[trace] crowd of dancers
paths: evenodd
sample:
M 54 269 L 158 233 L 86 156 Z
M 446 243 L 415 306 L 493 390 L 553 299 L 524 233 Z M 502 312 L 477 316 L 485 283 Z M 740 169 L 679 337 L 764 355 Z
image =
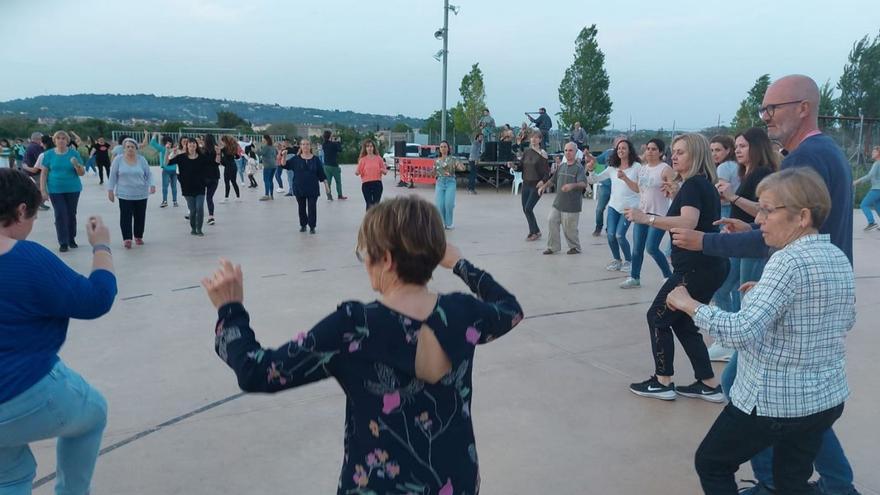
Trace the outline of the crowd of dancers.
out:
M 562 252 L 561 229 L 571 256 L 582 253 L 578 227 L 585 190 L 595 184 L 598 205 L 608 212 L 604 226 L 612 259 L 605 269 L 629 272 L 621 288 L 639 289 L 645 250 L 665 278 L 646 315 L 653 373 L 628 389 L 640 397 L 669 400 L 680 396 L 727 404 L 696 450 L 695 468 L 705 494 L 738 494 L 734 476 L 742 462 L 751 461 L 757 482 L 746 490 L 752 494 L 855 494 L 852 469 L 832 428 L 848 397 L 844 338 L 855 322 L 855 288 L 852 266 L 853 184 L 867 180 L 880 186 L 880 166 L 853 182 L 850 166 L 837 145 L 817 129 L 819 91 L 813 79 L 793 74 L 770 84 L 758 113 L 768 129 L 749 129 L 732 137 L 685 133 L 667 142 L 651 139 L 640 157 L 631 141 L 621 136 L 602 160 L 594 160 L 583 141 L 566 142 L 560 161 L 551 165 L 540 127 L 511 167 L 522 175 L 522 207 L 528 229 L 526 243 L 543 236 L 533 210 L 544 194 L 555 189 L 545 256 Z M 367 210 L 357 235 L 357 253 L 380 300 L 370 303 L 345 302 L 313 328 L 277 350 L 260 346 L 244 306 L 241 267 L 226 261 L 202 283 L 218 313 L 214 343 L 217 354 L 233 370 L 243 391 L 274 392 L 334 377 L 355 406 L 346 413 L 346 449 L 338 493 L 391 493 L 403 486 L 413 493 L 451 494 L 479 492 L 479 471 L 470 410 L 475 347 L 505 335 L 525 317 L 516 297 L 464 257 L 446 238 L 454 223 L 456 173 L 468 169 L 443 141 L 435 165 L 435 205 L 412 195 L 381 201 L 385 165 L 373 141 L 365 140 L 357 167 Z M 47 148 L 25 160 L 24 172 L 0 169 L 0 279 L 0 313 L 9 316 L 0 326 L 0 493 L 29 493 L 36 467 L 27 445 L 38 438 L 58 437 L 58 493 L 88 493 L 106 419 L 104 397 L 58 358 L 70 318 L 96 318 L 108 312 L 117 293 L 109 231 L 98 216 L 90 218 L 85 229 L 95 257 L 89 278 L 78 275 L 45 248 L 26 240 L 44 200 L 52 202 L 60 251 L 76 248 L 76 209 L 86 167 L 64 131 L 58 131 Z M 336 198 L 344 200 L 335 161 L 339 141 L 324 135 L 323 163 L 308 140 L 276 147 L 267 135 L 259 147 L 230 137 L 172 140 L 155 134 L 143 143 L 126 137 L 106 169 L 108 200 L 119 202 L 124 248 L 143 243 L 147 197 L 157 191 L 139 146 L 155 144 L 160 154 L 164 208 L 169 186 L 177 207 L 175 178 L 188 207 L 191 235 L 202 236 L 206 203 L 209 225 L 215 221 L 213 198 L 222 175 L 227 199 L 248 176 L 253 189 L 261 157 L 265 202 L 274 199 L 273 182 L 298 201 L 300 232 L 316 232 L 316 207 L 322 188 L 331 201 L 330 180 L 337 180 Z M 453 270 L 475 295 L 434 293 L 426 286 L 437 266 Z M 694 371 L 694 383 L 675 385 L 674 350 L 677 337 Z M 714 340 L 717 352 L 729 361 L 720 380 L 715 375 L 700 328 Z M 47 397 L 71 418 L 51 425 L 42 415 Z M 114 152 L 101 141 L 93 155 Z M 661 245 L 667 231 L 671 240 L 669 257 Z M 280 185 L 281 170 L 288 172 L 289 190 Z M 607 206 L 602 204 L 601 187 L 608 187 Z M 634 224 L 632 250 L 626 235 Z M 808 484 L 814 467 L 820 478 Z

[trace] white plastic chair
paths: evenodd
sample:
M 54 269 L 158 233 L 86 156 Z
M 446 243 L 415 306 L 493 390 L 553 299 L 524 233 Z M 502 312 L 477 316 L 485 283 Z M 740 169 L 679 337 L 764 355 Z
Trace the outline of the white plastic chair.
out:
M 522 177 L 522 171 L 512 171 L 513 180 L 512 183 L 512 194 L 514 195 L 518 194 L 523 182 Z

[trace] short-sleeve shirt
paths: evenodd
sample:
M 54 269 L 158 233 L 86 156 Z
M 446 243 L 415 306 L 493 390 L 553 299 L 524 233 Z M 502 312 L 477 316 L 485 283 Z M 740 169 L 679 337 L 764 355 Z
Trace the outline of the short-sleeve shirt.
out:
M 736 190 L 736 195 L 751 201 L 757 201 L 756 189 L 761 180 L 774 171 L 768 167 L 756 167 L 752 172 L 743 178 L 741 184 Z M 755 222 L 755 217 L 742 210 L 737 204 L 731 204 L 731 217 L 749 223 Z
M 580 212 L 582 208 L 583 191 L 580 189 L 576 189 L 566 192 L 561 191 L 564 184 L 586 183 L 586 175 L 583 166 L 576 162 L 572 166 L 564 162 L 557 168 L 555 175 L 556 184 L 556 196 L 554 200 L 553 207 L 562 212 L 571 213 Z
M 44 152 L 42 162 L 42 167 L 48 171 L 47 184 L 48 192 L 52 194 L 81 192 L 82 188 L 82 183 L 71 161 L 72 157 L 81 162 L 81 157 L 79 153 L 72 148 L 68 148 L 67 152 L 62 155 L 58 154 L 55 149 L 51 149 Z
M 712 223 L 720 218 L 720 198 L 716 189 L 704 175 L 696 175 L 685 180 L 670 206 L 666 216 L 680 216 L 683 207 L 688 206 L 698 209 L 700 213 L 695 230 L 706 233 L 717 233 L 720 229 Z M 703 269 L 719 264 L 719 258 L 688 250 L 673 245 L 671 256 L 674 272 L 683 272 Z
M 96 143 L 92 146 L 95 152 L 95 160 L 98 165 L 103 165 L 109 166 L 111 163 L 109 155 L 109 152 L 111 148 L 110 144 L 105 142 L 104 144 Z

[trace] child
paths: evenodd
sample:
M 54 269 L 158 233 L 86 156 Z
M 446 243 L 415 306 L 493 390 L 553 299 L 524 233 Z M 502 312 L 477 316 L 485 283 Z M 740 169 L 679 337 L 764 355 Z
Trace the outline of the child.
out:
M 254 177 L 259 167 L 253 147 L 249 147 L 247 152 L 246 173 L 250 183 L 249 188 L 254 188 L 258 187 L 257 182 Z

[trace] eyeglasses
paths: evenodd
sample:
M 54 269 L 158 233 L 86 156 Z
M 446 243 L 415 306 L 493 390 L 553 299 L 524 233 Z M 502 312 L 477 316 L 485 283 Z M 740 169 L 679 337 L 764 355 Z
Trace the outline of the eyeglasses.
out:
M 805 100 L 795 100 L 797 101 L 792 101 L 773 104 L 769 104 L 758 109 L 758 118 L 764 118 L 765 113 L 768 119 L 772 119 L 775 113 L 776 109 L 782 106 L 793 104 L 797 104 L 802 102 Z
M 786 205 L 782 205 L 766 207 L 758 205 L 756 217 L 758 215 L 762 215 L 766 217 L 768 216 L 776 210 L 786 208 Z

